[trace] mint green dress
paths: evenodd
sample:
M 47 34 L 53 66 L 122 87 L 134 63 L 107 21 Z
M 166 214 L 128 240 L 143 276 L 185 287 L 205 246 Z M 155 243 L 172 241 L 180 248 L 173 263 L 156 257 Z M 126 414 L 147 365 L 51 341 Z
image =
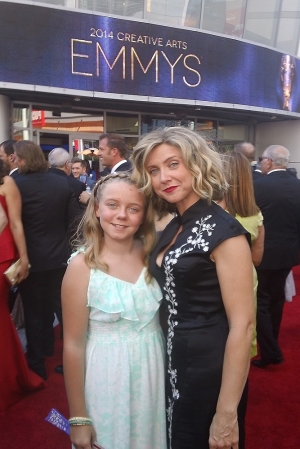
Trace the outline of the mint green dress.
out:
M 93 421 L 98 443 L 105 449 L 166 449 L 165 394 L 165 342 L 159 322 L 158 311 L 162 296 L 160 288 L 154 278 L 149 285 L 145 280 L 145 267 L 135 284 L 120 280 L 97 269 L 91 269 L 88 290 L 87 305 L 90 309 L 86 351 L 85 393 L 88 415 Z

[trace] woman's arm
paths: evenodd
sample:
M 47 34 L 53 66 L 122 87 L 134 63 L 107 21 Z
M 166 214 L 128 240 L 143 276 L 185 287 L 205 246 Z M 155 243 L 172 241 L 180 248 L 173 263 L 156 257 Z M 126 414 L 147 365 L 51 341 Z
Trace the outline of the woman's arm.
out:
M 238 437 L 237 408 L 244 388 L 248 373 L 250 358 L 250 349 L 255 319 L 254 314 L 253 285 L 253 279 L 251 251 L 246 240 L 245 236 L 238 236 L 227 240 L 220 244 L 213 252 L 215 262 L 223 300 L 229 324 L 229 333 L 225 349 L 222 378 L 222 382 L 215 414 L 211 425 L 209 442 L 210 449 L 221 448 L 238 449 Z
M 263 256 L 264 248 L 264 239 L 265 233 L 264 226 L 262 225 L 258 227 L 258 237 L 252 242 L 251 251 L 253 264 L 254 266 L 258 266 L 261 262 Z
M 72 259 L 68 267 L 62 283 L 62 299 L 64 338 L 64 350 L 63 355 L 64 377 L 69 406 L 70 417 L 88 417 L 86 409 L 84 391 L 84 374 L 87 326 L 88 326 L 89 308 L 86 307 L 87 301 L 87 294 L 90 270 L 85 263 L 83 254 L 79 254 Z M 76 449 L 91 449 L 95 439 L 95 432 L 92 426 L 71 426 L 70 438 Z
M 13 179 L 8 176 L 4 178 L 4 192 L 7 206 L 8 210 L 8 216 L 10 228 L 13 235 L 14 241 L 16 246 L 18 250 L 19 256 L 21 260 L 21 264 L 20 269 L 18 275 L 18 283 L 25 279 L 28 275 L 29 270 L 28 263 L 29 265 L 23 226 L 21 219 L 22 202 L 20 192 Z

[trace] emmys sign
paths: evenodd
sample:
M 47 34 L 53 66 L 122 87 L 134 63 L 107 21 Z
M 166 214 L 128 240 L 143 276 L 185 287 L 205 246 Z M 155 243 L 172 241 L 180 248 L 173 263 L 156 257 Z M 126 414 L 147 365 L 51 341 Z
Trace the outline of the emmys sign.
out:
M 14 4 L 0 1 L 0 15 L 5 18 L 0 27 L 0 86 L 5 89 L 13 83 L 13 88 L 51 92 L 99 97 L 108 95 L 112 98 L 121 98 L 142 101 L 158 101 L 174 103 L 177 99 L 188 104 L 195 102 L 222 103 L 222 108 L 249 107 L 260 109 L 277 109 L 300 113 L 299 60 L 271 49 L 228 37 L 222 37 L 201 31 L 170 27 L 132 20 L 114 18 L 100 15 L 19 3 L 17 9 Z

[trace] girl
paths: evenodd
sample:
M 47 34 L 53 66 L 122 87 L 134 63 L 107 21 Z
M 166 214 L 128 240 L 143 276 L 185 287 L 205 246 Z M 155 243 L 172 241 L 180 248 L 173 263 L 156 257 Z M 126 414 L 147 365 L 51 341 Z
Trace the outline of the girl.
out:
M 64 370 L 66 387 L 70 410 L 71 440 L 76 449 L 90 449 L 96 441 L 105 449 L 166 449 L 164 384 L 164 342 L 158 318 L 158 311 L 161 299 L 161 292 L 157 283 L 149 275 L 147 268 L 147 255 L 155 240 L 152 215 L 144 196 L 131 180 L 129 174 L 118 172 L 102 178 L 95 186 L 82 224 L 83 242 L 71 260 L 64 279 L 62 289 L 64 333 Z

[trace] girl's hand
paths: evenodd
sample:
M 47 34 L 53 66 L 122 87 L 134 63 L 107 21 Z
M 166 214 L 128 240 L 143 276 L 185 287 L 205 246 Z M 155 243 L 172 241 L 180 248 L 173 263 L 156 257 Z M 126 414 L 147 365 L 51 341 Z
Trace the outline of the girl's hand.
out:
M 218 448 L 227 449 L 238 449 L 238 441 L 239 433 L 238 428 L 237 415 L 231 416 L 224 414 L 216 413 L 213 419 L 210 429 L 209 445 L 210 449 L 220 449 Z
M 93 445 L 96 440 L 96 434 L 94 428 L 91 426 L 86 426 L 82 425 L 84 426 L 71 426 L 70 429 L 70 434 L 71 442 L 72 442 L 76 449 L 93 449 Z

